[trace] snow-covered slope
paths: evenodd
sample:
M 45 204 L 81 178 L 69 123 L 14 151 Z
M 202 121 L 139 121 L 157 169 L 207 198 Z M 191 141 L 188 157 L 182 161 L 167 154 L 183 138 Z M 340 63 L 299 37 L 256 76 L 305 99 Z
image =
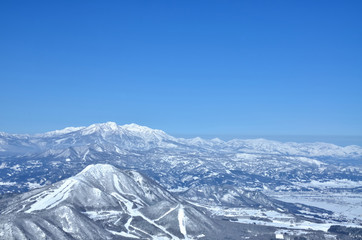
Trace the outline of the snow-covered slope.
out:
M 42 210 L 48 210 L 56 207 L 59 205 L 70 204 L 75 207 L 81 207 L 86 209 L 99 208 L 122 208 L 118 198 L 122 198 L 124 202 L 128 201 L 133 202 L 142 206 L 147 206 L 162 201 L 166 201 L 170 203 L 175 203 L 178 201 L 156 183 L 152 180 L 135 171 L 127 170 L 123 171 L 107 164 L 88 165 L 85 169 L 75 176 L 64 180 L 42 189 L 41 193 L 31 192 L 24 195 L 16 200 L 25 203 L 21 206 L 21 210 L 30 213 Z M 19 211 L 20 209 L 15 209 L 18 204 L 10 205 L 7 212 Z
M 201 234 L 207 236 L 211 239 L 215 239 L 213 234 L 219 234 L 219 226 L 211 219 L 190 205 L 175 198 L 152 180 L 135 171 L 121 170 L 106 164 L 89 165 L 81 172 L 75 176 L 59 182 L 47 187 L 29 192 L 0 203 L 5 206 L 0 212 L 0 239 L 37 239 L 41 236 L 45 239 L 119 239 L 125 237 L 140 239 L 152 237 L 154 239 L 181 239 L 193 238 Z M 52 229 L 57 229 L 56 233 Z

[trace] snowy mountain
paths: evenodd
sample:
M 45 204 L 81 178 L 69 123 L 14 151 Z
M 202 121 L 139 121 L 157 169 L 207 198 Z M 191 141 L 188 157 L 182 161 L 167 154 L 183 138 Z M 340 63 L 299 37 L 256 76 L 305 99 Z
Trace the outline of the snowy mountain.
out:
M 337 232 L 331 233 L 311 229 L 314 225 L 319 227 L 319 222 L 313 218 L 313 215 L 303 216 L 295 209 L 311 211 L 309 206 L 302 207 L 277 201 L 267 197 L 260 193 L 249 191 L 244 191 L 231 187 L 205 187 L 187 191 L 181 198 L 166 191 L 158 183 L 134 170 L 122 170 L 107 164 L 97 164 L 88 166 L 76 175 L 51 185 L 40 188 L 18 195 L 0 200 L 0 239 L 22 239 L 26 240 L 39 239 L 189 239 L 273 239 L 277 236 L 283 236 L 283 224 L 295 224 L 296 228 L 304 229 L 303 231 L 290 229 L 286 236 L 296 239 L 326 239 L 331 236 L 335 239 L 351 239 Z M 220 209 L 211 205 L 202 206 L 213 194 L 219 203 Z M 241 211 L 256 211 L 261 211 L 261 217 L 251 216 L 245 217 Z M 321 209 L 315 209 L 314 214 L 320 214 L 325 217 L 328 212 Z M 254 224 L 239 222 L 238 216 L 243 220 L 254 221 Z M 349 228 L 341 227 L 330 228 L 345 231 Z M 357 228 L 351 228 L 354 233 Z M 359 236 L 357 231 L 353 236 Z M 328 227 L 333 226 L 329 222 Z
M 144 150 L 157 147 L 170 148 L 201 148 L 210 150 L 220 150 L 234 152 L 243 152 L 253 154 L 280 154 L 294 156 L 317 157 L 361 158 L 362 154 L 362 148 L 358 146 L 352 146 L 342 147 L 331 144 L 323 143 L 284 143 L 262 139 L 254 139 L 246 140 L 236 139 L 225 142 L 219 139 L 206 140 L 198 137 L 190 139 L 175 138 L 167 134 L 161 130 L 157 130 L 135 124 L 129 124 L 120 126 L 113 122 L 106 122 L 108 123 L 95 124 L 85 127 L 71 127 L 42 134 L 31 135 L 27 135 L 0 133 L 0 145 L 3 152 L 7 152 L 7 154 L 19 152 L 40 152 L 50 149 L 63 149 L 69 147 L 74 147 L 88 145 L 98 146 L 102 150 L 106 149 L 111 145 L 115 146 L 112 150 L 120 149 L 124 150 L 129 149 L 133 150 L 137 149 Z
M 118 169 L 110 165 L 102 164 L 88 166 L 75 176 L 56 183 L 52 185 L 28 192 L 6 200 L 0 201 L 1 206 L 0 229 L 0 239 L 134 239 L 221 239 L 227 236 L 231 239 L 239 239 L 238 234 L 234 235 L 222 231 L 226 229 L 234 229 L 235 224 L 228 222 L 222 222 L 211 218 L 190 204 L 180 200 L 161 188 L 157 183 L 145 176 L 135 171 Z M 268 234 L 273 235 L 269 230 L 262 234 Z
M 9 225 L 3 225 L 4 229 L 10 227 L 21 236 L 25 225 L 38 226 L 42 229 L 65 226 L 63 209 L 83 226 L 64 227 L 82 232 L 78 235 L 88 239 L 98 233 L 104 236 L 124 238 L 126 233 L 148 238 L 139 232 L 129 228 L 129 221 L 137 221 L 154 235 L 170 237 L 169 232 L 178 238 L 185 236 L 180 230 L 177 219 L 179 215 L 192 216 L 229 229 L 233 236 L 240 236 L 234 232 L 243 231 L 242 236 L 248 236 L 249 232 L 260 232 L 269 238 L 281 227 L 288 228 L 295 235 L 299 234 L 300 229 L 327 232 L 333 224 L 356 227 L 362 225 L 362 148 L 358 146 L 342 147 L 326 143 L 284 143 L 261 139 L 223 141 L 219 139 L 208 140 L 200 138 L 186 139 L 173 137 L 162 131 L 133 124 L 120 126 L 111 122 L 82 127 L 72 127 L 42 134 L 26 135 L 0 133 L 0 198 L 7 199 L 1 203 L 6 214 L 3 220 L 16 219 Z M 146 219 L 156 219 L 172 209 L 158 229 Z M 57 236 L 68 236 L 66 231 L 58 230 Z M 120 210 L 125 217 L 115 224 L 120 217 Z M 250 231 L 250 224 L 256 224 L 255 229 Z M 167 226 L 171 215 L 174 222 Z M 194 234 L 191 227 L 187 234 Z M 105 212 L 99 215 L 93 211 Z M 10 200 L 6 197 L 17 195 Z M 118 226 L 127 226 L 121 230 Z M 44 234 L 39 232 L 30 234 Z
M 40 185 L 45 185 L 72 176 L 90 164 L 103 163 L 108 163 L 118 167 L 135 169 L 144 173 L 157 180 L 166 188 L 172 190 L 187 188 L 204 184 L 214 185 L 226 184 L 253 189 L 292 190 L 314 188 L 314 186 L 295 184 L 296 182 L 329 181 L 337 179 L 357 182 L 362 180 L 361 160 L 362 156 L 362 148 L 357 146 L 340 147 L 332 144 L 320 143 L 284 143 L 260 139 L 223 141 L 219 139 L 206 140 L 200 138 L 186 139 L 173 137 L 160 130 L 156 130 L 134 124 L 120 126 L 112 122 L 82 127 L 72 127 L 42 134 L 30 135 L 16 135 L 0 133 L 0 193 L 22 192 Z
M 97 164 L 89 166 L 75 176 L 50 186 L 26 193 L 6 202 L 6 206 L 1 212 L 3 222 L 0 219 L 0 232 L 3 238 L 10 239 L 39 239 L 38 236 L 48 237 L 52 239 L 93 239 L 144 238 L 152 234 L 157 238 L 186 238 L 185 223 L 185 218 L 187 218 L 189 234 L 193 234 L 193 229 L 197 226 L 197 231 L 207 233 L 214 223 L 195 209 L 183 204 L 153 181 L 135 171 L 122 171 L 110 165 Z M 192 219 L 197 216 L 197 223 Z M 10 223 L 7 219 L 14 219 Z M 7 222 L 3 219 L 5 215 Z M 167 224 L 164 223 L 167 218 Z

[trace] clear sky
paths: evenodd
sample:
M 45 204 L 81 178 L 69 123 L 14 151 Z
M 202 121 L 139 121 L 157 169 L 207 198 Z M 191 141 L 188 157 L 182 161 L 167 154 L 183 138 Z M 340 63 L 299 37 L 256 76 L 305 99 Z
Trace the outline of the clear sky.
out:
M 362 136 L 362 1 L 240 1 L 212 1 L 208 0 L 188 1 L 28 1 L 0 1 L 0 131 L 15 133 L 37 133 L 72 126 L 81 126 L 99 122 L 114 121 L 121 125 L 132 122 L 163 130 L 174 135 L 247 136 L 294 135 Z

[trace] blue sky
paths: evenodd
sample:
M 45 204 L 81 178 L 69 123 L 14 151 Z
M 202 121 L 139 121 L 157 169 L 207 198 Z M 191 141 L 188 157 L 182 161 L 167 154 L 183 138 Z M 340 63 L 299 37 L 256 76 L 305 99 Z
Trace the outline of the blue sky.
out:
M 0 1 L 0 107 L 0 131 L 16 133 L 34 133 L 58 129 L 68 126 L 81 126 L 99 122 L 114 121 L 120 124 L 133 122 L 164 130 L 174 135 L 231 136 L 274 136 L 279 135 L 362 136 L 362 1 Z

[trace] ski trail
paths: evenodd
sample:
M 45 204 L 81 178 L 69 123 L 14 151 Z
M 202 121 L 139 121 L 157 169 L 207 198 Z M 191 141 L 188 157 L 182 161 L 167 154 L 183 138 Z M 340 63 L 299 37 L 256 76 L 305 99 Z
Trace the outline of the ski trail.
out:
M 84 161 L 86 161 L 86 156 L 87 156 L 89 152 L 89 148 L 84 155 L 82 159 Z
M 178 217 L 180 232 L 184 235 L 185 239 L 188 239 L 186 230 L 185 219 L 185 215 L 183 206 L 181 205 L 178 212 Z
M 37 210 L 49 209 L 54 207 L 67 198 L 71 189 L 71 188 L 77 181 L 73 179 L 67 179 L 69 180 L 65 180 L 63 184 L 59 187 L 51 190 L 54 192 L 50 192 L 47 196 L 46 194 L 45 197 L 36 199 L 36 202 L 31 205 L 29 210 L 25 211 L 26 213 L 30 213 Z
M 112 192 L 111 195 L 117 199 L 126 206 L 126 210 L 132 217 L 139 216 L 152 225 L 160 229 L 164 232 L 172 237 L 172 239 L 178 239 L 178 237 L 177 237 L 170 232 L 164 227 L 160 225 L 159 225 L 153 220 L 143 215 L 138 209 L 134 209 L 132 208 L 133 204 L 131 201 L 125 198 L 119 194 L 115 192 Z M 122 192 L 121 188 L 120 187 L 118 179 L 116 175 L 113 175 L 114 179 L 114 185 L 117 191 Z
M 158 218 L 153 221 L 158 221 L 173 211 L 179 207 L 179 203 L 176 207 L 172 208 L 164 214 Z

